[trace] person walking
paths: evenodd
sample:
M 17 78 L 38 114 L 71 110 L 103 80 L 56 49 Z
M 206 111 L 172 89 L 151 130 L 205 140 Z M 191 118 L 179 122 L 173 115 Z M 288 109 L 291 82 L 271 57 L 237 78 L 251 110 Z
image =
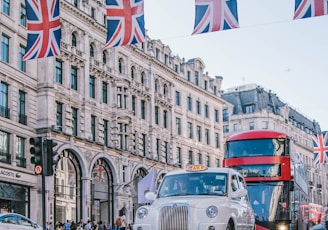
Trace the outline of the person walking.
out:
M 52 222 L 47 222 L 46 225 L 46 230 L 52 230 Z
M 127 230 L 128 225 L 127 223 L 126 214 L 123 208 L 120 210 L 120 214 L 119 214 L 121 221 L 121 227 L 118 229 L 123 230 Z
M 86 225 L 83 220 L 84 219 L 80 219 L 80 222 L 78 224 L 78 230 L 84 230 L 85 225 Z
M 122 224 L 120 214 L 121 211 L 119 211 L 119 215 L 117 217 L 115 221 L 114 230 L 119 230 Z
M 77 230 L 77 223 L 76 225 L 75 221 L 72 221 L 71 223 L 70 230 Z
M 71 230 L 71 225 L 69 220 L 67 220 L 65 224 L 64 222 L 64 230 Z
M 98 220 L 98 230 L 104 230 L 103 225 L 103 223 L 101 219 L 99 222 Z
M 86 225 L 85 226 L 85 230 L 92 230 L 91 221 L 92 220 L 88 220 Z

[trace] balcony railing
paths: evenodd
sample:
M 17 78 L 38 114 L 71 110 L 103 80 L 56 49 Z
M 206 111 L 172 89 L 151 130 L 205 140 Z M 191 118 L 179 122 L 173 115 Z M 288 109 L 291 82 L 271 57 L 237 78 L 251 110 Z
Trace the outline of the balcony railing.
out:
M 18 117 L 18 121 L 21 125 L 22 124 L 26 125 L 27 123 L 27 115 L 23 114 L 19 114 Z
M 26 168 L 26 158 L 22 157 L 16 157 L 16 165 L 20 167 Z
M 1 106 L 0 104 L 0 116 L 4 117 L 9 119 L 10 117 L 10 109 L 7 107 Z
M 11 155 L 7 153 L 1 152 L 0 153 L 0 162 L 6 163 L 10 164 L 11 162 Z

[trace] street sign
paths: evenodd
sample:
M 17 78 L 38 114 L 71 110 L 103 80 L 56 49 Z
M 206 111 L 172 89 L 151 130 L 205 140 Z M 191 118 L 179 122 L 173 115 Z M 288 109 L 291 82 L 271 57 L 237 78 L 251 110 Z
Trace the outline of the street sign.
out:
M 34 171 L 36 175 L 41 175 L 42 173 L 42 166 L 41 165 L 37 165 L 34 167 Z

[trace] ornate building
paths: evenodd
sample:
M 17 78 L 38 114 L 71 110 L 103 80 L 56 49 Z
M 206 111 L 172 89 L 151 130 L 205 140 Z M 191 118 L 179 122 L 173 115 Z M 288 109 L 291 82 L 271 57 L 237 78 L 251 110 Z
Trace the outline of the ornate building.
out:
M 249 84 L 247 85 L 237 86 L 233 88 L 225 90 L 222 94 L 222 98 L 228 102 L 223 111 L 223 127 L 224 137 L 233 133 L 245 130 L 262 129 L 269 129 L 283 131 L 292 137 L 308 169 L 309 189 L 309 196 L 310 202 L 324 205 L 328 204 L 328 186 L 327 182 L 328 168 L 324 165 L 315 166 L 313 163 L 313 148 L 312 135 L 321 132 L 319 124 L 315 121 L 309 119 L 299 112 L 280 100 L 278 96 L 269 90 L 266 90 L 262 87 L 255 84 Z
M 146 43 L 103 50 L 106 36 L 105 0 L 60 0 L 62 40 L 60 56 L 23 62 L 22 58 L 25 52 L 27 34 L 26 27 L 26 10 L 24 0 L 0 0 L 2 4 L 0 26 L 1 45 L 0 70 L 0 202 L 1 212 L 18 212 L 42 223 L 41 198 L 42 194 L 41 177 L 34 174 L 34 165 L 30 163 L 29 138 L 39 136 L 54 140 L 57 144 L 58 159 L 55 176 L 47 176 L 45 180 L 46 208 L 47 221 L 84 220 L 101 220 L 112 224 L 120 208 L 125 207 L 128 211 L 127 216 L 130 223 L 134 220 L 134 214 L 137 207 L 138 182 L 152 169 L 156 169 L 158 182 L 169 171 L 189 164 L 198 163 L 210 166 L 220 166 L 223 155 L 222 113 L 224 102 L 220 94 L 222 77 L 213 78 L 204 73 L 205 65 L 201 59 L 197 58 L 186 61 L 173 54 L 169 47 L 156 40 L 147 37 Z

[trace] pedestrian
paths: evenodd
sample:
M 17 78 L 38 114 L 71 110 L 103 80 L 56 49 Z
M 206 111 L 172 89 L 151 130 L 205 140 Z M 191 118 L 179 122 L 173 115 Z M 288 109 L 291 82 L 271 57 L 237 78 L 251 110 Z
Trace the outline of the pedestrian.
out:
M 88 220 L 86 225 L 85 226 L 85 230 L 92 230 L 91 221 L 92 220 Z
M 47 222 L 46 225 L 46 230 L 52 230 L 52 222 Z
M 98 220 L 98 230 L 104 230 L 103 225 L 103 223 L 101 219 L 99 222 Z
M 120 228 L 122 224 L 120 214 L 121 211 L 119 211 L 119 215 L 117 217 L 115 221 L 115 228 L 113 229 L 117 230 L 120 229 Z
M 81 220 L 77 223 L 78 227 L 78 230 L 83 230 L 86 224 L 84 223 L 83 219 L 79 219 Z
M 112 227 L 110 223 L 107 223 L 106 228 L 105 226 L 105 230 L 112 230 Z
M 58 221 L 56 221 L 54 228 L 55 226 L 55 230 L 58 230 L 60 226 L 60 222 Z
M 125 210 L 127 209 L 123 208 L 119 211 L 121 212 L 119 214 L 121 221 L 121 227 L 118 229 L 123 230 L 127 230 L 128 225 L 127 223 L 126 216 L 126 212 Z
M 106 230 L 106 222 L 104 220 L 102 223 L 103 230 Z
M 98 227 L 95 221 L 92 221 L 91 227 L 92 225 L 92 230 L 98 230 Z
M 72 220 L 70 228 L 72 230 L 77 230 L 77 225 L 74 220 L 73 222 Z
M 64 230 L 71 230 L 71 225 L 69 220 L 67 220 L 64 224 Z

